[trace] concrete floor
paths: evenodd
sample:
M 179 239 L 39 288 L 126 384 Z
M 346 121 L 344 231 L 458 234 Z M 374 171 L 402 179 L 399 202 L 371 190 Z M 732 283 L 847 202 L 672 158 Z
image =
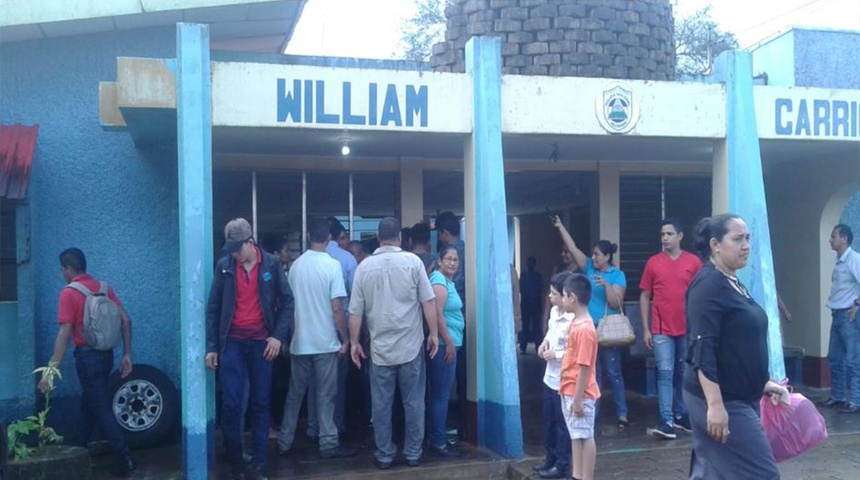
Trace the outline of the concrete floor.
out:
M 439 460 L 426 455 L 421 467 L 408 469 L 399 458 L 392 470 L 383 472 L 375 469 L 372 462 L 373 443 L 372 430 L 360 428 L 354 429 L 342 440 L 345 445 L 360 448 L 362 453 L 358 457 L 344 460 L 320 460 L 317 456 L 316 446 L 303 436 L 297 437 L 294 456 L 280 459 L 275 453 L 274 442 L 270 446 L 271 479 L 398 479 L 488 479 L 497 478 L 528 479 L 539 478 L 530 469 L 544 456 L 541 420 L 541 386 L 544 363 L 530 349 L 528 354 L 519 356 L 524 447 L 527 457 L 518 461 L 504 461 L 481 449 L 462 446 L 466 454 L 458 460 Z M 630 427 L 622 433 L 617 430 L 611 401 L 606 394 L 598 423 L 596 479 L 686 479 L 690 455 L 690 438 L 688 434 L 680 434 L 677 440 L 659 441 L 646 435 L 645 430 L 658 422 L 656 398 L 628 392 Z M 860 414 L 846 415 L 822 408 L 828 426 L 829 438 L 814 450 L 779 465 L 784 478 L 846 480 L 860 477 Z M 176 445 L 135 453 L 141 469 L 134 478 L 158 480 L 180 479 L 180 448 Z M 110 456 L 94 457 L 94 480 L 109 479 Z M 827 390 L 800 390 L 812 400 L 827 398 Z M 228 479 L 228 469 L 222 468 L 211 473 L 210 479 Z

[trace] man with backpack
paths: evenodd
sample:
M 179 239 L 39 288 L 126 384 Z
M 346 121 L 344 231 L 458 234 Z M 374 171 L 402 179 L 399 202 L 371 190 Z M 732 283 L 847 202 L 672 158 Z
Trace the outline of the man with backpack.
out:
M 121 462 L 118 468 L 112 472 L 115 476 L 126 477 L 136 468 L 125 441 L 119 424 L 113 414 L 107 391 L 108 379 L 112 371 L 114 357 L 113 352 L 121 337 L 123 344 L 123 353 L 120 364 L 120 377 L 126 378 L 132 371 L 131 350 L 131 322 L 120 301 L 111 287 L 87 274 L 87 266 L 85 254 L 79 248 L 67 248 L 59 256 L 62 273 L 67 285 L 61 292 L 59 301 L 58 318 L 60 329 L 55 342 L 53 356 L 48 364 L 58 367 L 63 360 L 70 337 L 74 343 L 75 366 L 82 390 L 82 412 L 83 428 L 77 430 L 77 444 L 85 447 L 95 423 L 101 429 L 114 452 L 119 456 Z M 44 393 L 50 388 L 44 379 L 39 385 L 40 392 Z

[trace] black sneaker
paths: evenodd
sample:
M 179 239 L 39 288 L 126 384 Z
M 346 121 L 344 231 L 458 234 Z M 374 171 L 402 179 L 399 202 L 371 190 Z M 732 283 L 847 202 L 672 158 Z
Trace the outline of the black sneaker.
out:
M 262 474 L 260 468 L 253 466 L 248 466 L 245 470 L 244 480 L 268 480 L 268 478 Z
M 688 433 L 692 432 L 692 429 L 688 415 L 684 415 L 676 417 L 674 422 L 674 426 L 676 430 L 681 430 Z
M 136 469 L 136 465 L 131 457 L 127 457 L 123 459 L 118 467 L 111 471 L 112 476 L 119 478 L 126 478 L 130 476 Z
M 420 466 L 420 458 L 412 459 L 407 458 L 406 460 L 405 458 L 405 462 L 408 467 L 416 467 Z
M 374 463 L 376 467 L 377 468 L 381 470 L 389 470 L 392 466 L 392 462 L 390 461 L 382 461 L 378 459 L 374 458 Z
M 460 457 L 462 454 L 449 444 L 446 442 L 443 447 L 438 447 L 430 445 L 427 446 L 427 449 L 432 455 L 443 458 L 449 458 Z
M 359 451 L 356 449 L 346 448 L 339 446 L 332 449 L 321 450 L 319 454 L 320 458 L 325 459 L 332 459 L 349 458 L 358 455 Z
M 673 439 L 677 438 L 674 427 L 666 423 L 662 423 L 656 428 L 646 430 L 648 434 L 656 438 L 661 439 Z

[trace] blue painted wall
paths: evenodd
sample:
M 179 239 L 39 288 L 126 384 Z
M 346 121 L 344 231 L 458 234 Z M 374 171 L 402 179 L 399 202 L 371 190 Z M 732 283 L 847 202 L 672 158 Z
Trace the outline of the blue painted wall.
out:
M 792 30 L 759 46 L 752 52 L 753 62 L 753 75 L 767 74 L 767 84 L 777 86 L 795 86 L 794 41 L 795 30 Z
M 860 47 L 860 33 L 856 32 L 800 29 L 794 29 L 795 45 L 794 51 L 795 81 L 797 86 L 848 89 L 860 89 L 860 69 L 857 64 Z
M 852 248 L 860 250 L 860 190 L 859 190 L 853 194 L 844 208 L 840 218 L 840 222 L 849 226 L 854 234 L 855 240 Z
M 86 252 L 90 273 L 114 286 L 133 321 L 133 362 L 152 364 L 177 381 L 179 376 L 179 277 L 177 172 L 174 145 L 165 146 L 168 154 L 137 151 L 126 132 L 104 132 L 98 122 L 98 82 L 116 80 L 116 56 L 175 57 L 175 29 L 170 27 L 4 44 L 0 62 L 1 122 L 41 125 L 28 195 L 32 214 L 32 256 L 35 310 L 35 363 L 41 365 L 50 358 L 56 333 L 58 295 L 64 284 L 56 257 L 66 246 L 77 246 Z M 56 397 L 68 397 L 68 402 L 58 402 L 56 409 L 72 408 L 79 389 L 70 348 L 62 366 L 64 376 Z

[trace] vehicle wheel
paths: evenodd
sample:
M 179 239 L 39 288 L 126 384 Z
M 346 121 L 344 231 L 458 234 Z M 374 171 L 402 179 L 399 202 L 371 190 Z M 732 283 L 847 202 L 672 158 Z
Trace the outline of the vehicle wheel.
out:
M 122 428 L 126 441 L 131 448 L 149 447 L 166 441 L 176 427 L 180 410 L 180 404 L 176 389 L 166 375 L 159 370 L 149 365 L 136 364 L 128 377 L 121 379 L 117 371 L 112 375 L 109 385 L 109 394 L 112 401 L 112 409 L 115 417 Z

